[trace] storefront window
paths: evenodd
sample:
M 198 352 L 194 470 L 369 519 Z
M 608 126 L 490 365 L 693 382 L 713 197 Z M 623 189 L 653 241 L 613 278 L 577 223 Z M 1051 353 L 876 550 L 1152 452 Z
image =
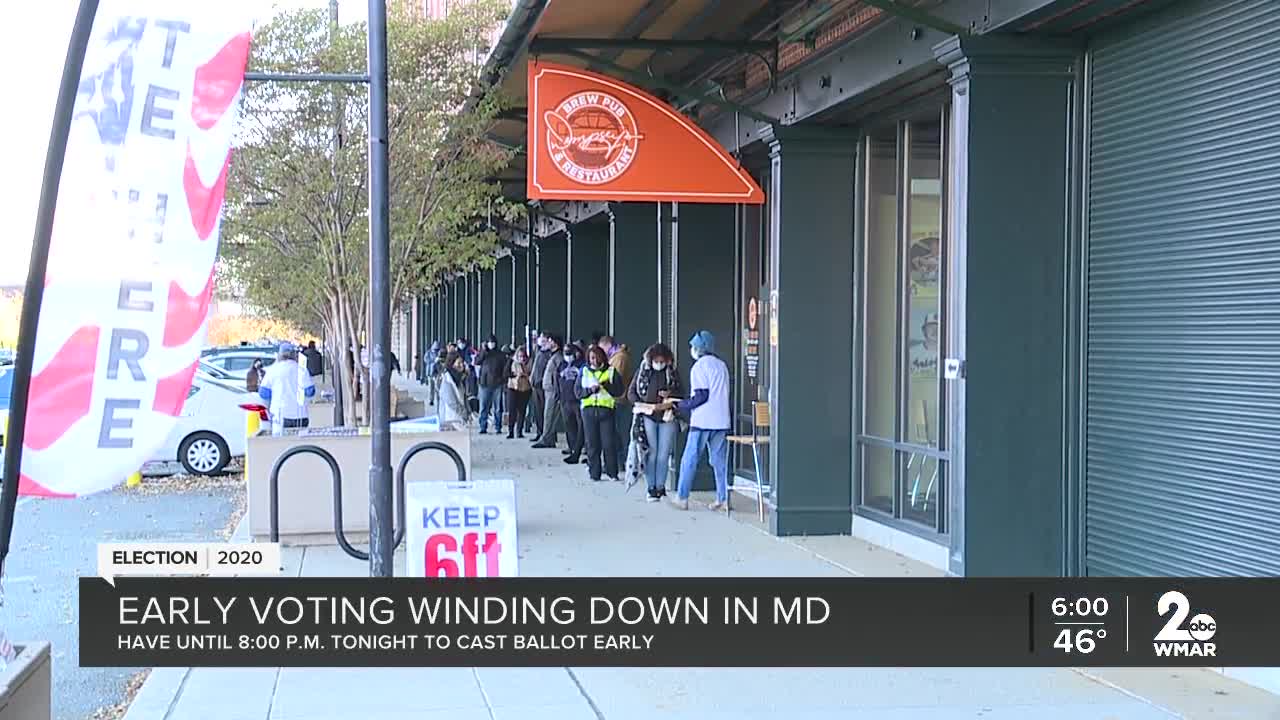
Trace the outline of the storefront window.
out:
M 767 205 L 738 205 L 740 318 L 738 381 L 734 383 L 737 410 L 735 423 L 737 435 L 750 436 L 755 428 L 754 404 L 768 401 L 768 369 L 770 342 L 768 337 L 769 261 L 769 214 Z M 734 469 L 737 475 L 756 482 L 755 464 L 758 457 L 764 481 L 768 485 L 769 445 L 765 443 L 754 448 L 745 444 L 735 445 Z M 769 174 L 759 174 L 755 177 L 762 187 L 768 187 Z M 760 433 L 767 435 L 769 430 L 765 429 Z
M 866 142 L 866 233 L 865 237 L 866 267 L 876 269 L 866 274 L 864 320 L 865 329 L 863 395 L 864 434 L 891 439 L 895 436 L 897 364 L 897 304 L 898 288 L 896 280 L 898 237 L 898 150 L 896 133 L 868 138 Z M 866 506 L 889 512 L 893 511 L 894 468 L 891 453 L 881 457 L 867 457 L 863 469 L 863 501 Z
M 907 174 L 909 194 L 906 204 L 905 225 L 908 230 L 906 247 L 907 291 L 906 333 L 907 344 L 905 440 L 911 445 L 939 448 L 941 375 L 942 261 L 942 124 L 939 120 L 911 123 L 907 126 L 908 142 Z M 928 502 L 937 489 L 938 459 L 911 452 L 907 459 L 900 503 L 905 517 L 933 526 L 938 504 Z
M 944 399 L 941 368 L 944 355 L 946 278 L 945 201 L 945 116 L 941 113 L 870 135 L 866 142 L 862 295 L 862 426 L 859 431 L 860 507 L 941 531 L 946 457 L 942 440 Z

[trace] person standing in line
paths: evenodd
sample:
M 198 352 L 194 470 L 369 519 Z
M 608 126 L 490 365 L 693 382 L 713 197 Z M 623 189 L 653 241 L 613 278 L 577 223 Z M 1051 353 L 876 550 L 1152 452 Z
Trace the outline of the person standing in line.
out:
M 495 432 L 500 433 L 506 421 L 509 410 L 506 400 L 505 384 L 508 377 L 514 349 L 511 344 L 504 344 L 498 349 L 503 358 L 503 365 L 501 373 L 502 379 L 502 384 L 499 388 L 495 398 Z
M 316 346 L 315 341 L 309 341 L 306 348 L 301 352 L 305 359 L 305 363 L 307 371 L 313 380 L 322 376 L 324 369 L 324 360 L 323 355 Z
M 545 332 L 540 331 L 537 335 L 535 346 L 531 376 L 532 390 L 532 416 L 531 421 L 534 443 L 540 442 L 543 431 L 543 424 L 545 413 L 545 396 L 543 391 L 542 382 L 546 367 L 551 355 L 547 349 L 547 337 Z
M 678 424 L 674 412 L 674 400 L 680 398 L 681 384 L 672 351 L 665 344 L 657 343 L 647 350 L 627 392 L 628 399 L 633 403 L 650 405 L 654 408 L 648 413 L 634 413 L 630 436 L 631 440 L 626 464 L 628 488 L 643 476 L 647 482 L 647 502 L 657 502 L 666 495 L 666 482 Z
M 501 432 L 502 418 L 497 401 L 498 396 L 502 393 L 507 377 L 507 357 L 497 347 L 496 336 L 491 334 L 477 358 L 479 369 L 479 398 L 480 402 L 479 419 L 480 434 L 488 434 L 488 422 L 492 414 L 495 432 Z
M 526 414 L 532 389 L 530 378 L 531 368 L 528 355 L 523 346 L 515 348 L 511 362 L 508 367 L 507 394 L 509 411 L 507 439 L 524 438 Z
M 566 345 L 563 354 L 563 366 L 560 372 L 560 399 L 566 432 L 567 448 L 561 452 L 565 455 L 564 462 L 571 465 L 580 464 L 585 441 L 580 400 L 575 392 L 586 364 L 580 344 Z
M 595 342 L 606 352 L 609 364 L 617 373 L 625 389 L 631 386 L 631 361 L 629 348 L 624 344 L 619 345 L 611 335 L 603 334 Z M 628 399 L 624 396 L 618 400 L 615 415 L 615 426 L 616 446 L 619 456 L 619 465 L 625 464 L 628 445 L 629 432 L 633 425 L 633 417 Z
M 549 354 L 541 381 L 545 406 L 541 437 L 532 447 L 540 449 L 557 448 L 558 428 L 561 420 L 559 371 L 563 368 L 562 343 L 560 336 L 553 334 L 549 334 L 546 341 L 546 347 Z
M 432 375 L 434 371 L 434 366 L 440 354 L 440 344 L 438 340 L 433 340 L 423 359 L 423 365 L 420 380 L 425 383 Z
M 297 363 L 298 352 L 294 344 L 286 342 L 279 345 L 278 359 L 266 372 L 259 386 L 259 396 L 268 404 L 273 435 L 282 435 L 284 430 L 308 427 L 309 423 L 306 407 L 307 400 L 315 395 L 315 385 L 306 369 Z
M 576 395 L 581 402 L 589 475 L 593 481 L 601 481 L 603 476 L 615 481 L 619 479 L 614 416 L 617 398 L 626 390 L 617 372 L 608 365 L 608 356 L 597 344 L 588 348 L 587 365 L 576 388 Z
M 716 488 L 716 500 L 709 507 L 712 511 L 722 509 L 727 502 L 728 443 L 727 438 L 731 425 L 729 388 L 730 380 L 728 367 L 715 353 L 715 339 L 711 332 L 703 330 L 694 334 L 690 341 L 690 352 L 695 361 L 690 372 L 691 397 L 680 402 L 676 408 L 680 414 L 689 417 L 690 430 L 681 461 L 677 492 L 677 497 L 671 501 L 677 509 L 687 510 L 690 491 L 702 451 L 705 447 L 715 476 Z
M 441 376 L 438 403 L 437 417 L 442 426 L 448 422 L 465 426 L 470 422 L 470 411 L 463 390 L 467 368 L 465 361 L 457 354 L 449 354 L 445 360 L 445 369 Z
M 253 360 L 253 362 L 246 374 L 246 390 L 251 393 L 258 392 L 264 373 L 264 368 L 263 361 L 259 358 Z

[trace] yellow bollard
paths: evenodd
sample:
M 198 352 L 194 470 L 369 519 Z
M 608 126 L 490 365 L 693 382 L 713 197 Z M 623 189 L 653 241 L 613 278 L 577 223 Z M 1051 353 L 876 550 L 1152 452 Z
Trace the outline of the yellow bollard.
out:
M 141 485 L 142 479 L 141 472 L 135 472 L 127 478 L 126 486 L 130 488 L 135 488 Z
M 260 430 L 261 422 L 261 416 L 259 412 L 255 411 L 247 411 L 246 416 L 246 438 L 251 438 L 256 436 Z M 246 442 L 246 452 L 242 462 L 242 471 L 244 479 L 249 477 L 248 460 L 248 448 Z

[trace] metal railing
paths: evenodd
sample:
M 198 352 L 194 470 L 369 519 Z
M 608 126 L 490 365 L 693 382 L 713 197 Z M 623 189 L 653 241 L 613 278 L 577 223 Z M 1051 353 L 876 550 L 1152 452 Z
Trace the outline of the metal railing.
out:
M 369 554 L 354 547 L 346 537 L 343 522 L 342 489 L 342 472 L 336 460 L 327 450 L 315 445 L 300 445 L 288 449 L 278 457 L 272 467 L 269 479 L 270 542 L 279 542 L 279 474 L 285 463 L 296 456 L 307 454 L 319 456 L 329 466 L 333 488 L 333 505 L 334 533 L 338 544 L 345 553 L 358 560 L 368 561 Z M 457 472 L 457 482 L 467 482 L 467 473 L 464 460 L 456 450 L 447 444 L 436 441 L 424 441 L 413 446 L 402 456 L 394 476 L 399 519 L 399 527 L 394 532 L 392 549 L 397 548 L 403 540 L 407 530 L 407 519 L 405 515 L 406 487 L 406 472 L 409 462 L 420 453 L 431 450 L 443 451 L 454 462 Z

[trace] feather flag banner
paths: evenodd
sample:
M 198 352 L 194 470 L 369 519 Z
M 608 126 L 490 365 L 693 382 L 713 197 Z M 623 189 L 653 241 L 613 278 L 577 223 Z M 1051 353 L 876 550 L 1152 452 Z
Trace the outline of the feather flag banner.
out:
M 101 0 L 81 75 L 60 183 L 34 354 L 19 487 L 21 494 L 70 497 L 111 489 L 153 457 L 174 429 L 189 394 L 206 333 L 218 251 L 219 224 L 250 43 L 252 16 L 230 4 L 181 3 L 159 0 Z

